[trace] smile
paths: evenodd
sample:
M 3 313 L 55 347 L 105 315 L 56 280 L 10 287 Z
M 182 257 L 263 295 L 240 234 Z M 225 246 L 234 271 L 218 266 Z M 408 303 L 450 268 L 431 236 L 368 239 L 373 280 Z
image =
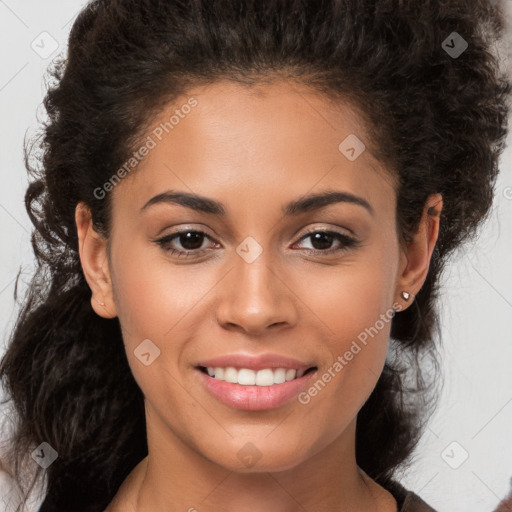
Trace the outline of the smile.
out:
M 265 368 L 257 371 L 248 368 L 222 367 L 199 367 L 203 372 L 208 374 L 211 377 L 223 381 L 244 386 L 271 386 L 298 379 L 307 373 L 316 369 L 316 367 L 311 367 L 307 369 L 273 368 Z
M 262 411 L 277 408 L 290 402 L 301 392 L 310 385 L 310 381 L 317 372 L 317 367 L 312 367 L 300 370 L 280 368 L 265 368 L 254 370 L 246 368 L 225 367 L 209 367 L 197 366 L 196 372 L 207 392 L 221 403 L 235 409 L 250 411 Z M 225 379 L 230 379 L 237 382 L 230 382 Z

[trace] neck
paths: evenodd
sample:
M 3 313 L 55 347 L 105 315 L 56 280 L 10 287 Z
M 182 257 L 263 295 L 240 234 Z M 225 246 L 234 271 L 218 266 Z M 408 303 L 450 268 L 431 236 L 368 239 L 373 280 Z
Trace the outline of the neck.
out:
M 351 423 L 339 437 L 319 451 L 300 463 L 288 468 L 270 468 L 263 466 L 264 456 L 251 470 L 236 471 L 218 465 L 206 458 L 176 435 L 152 420 L 148 425 L 148 455 L 132 472 L 123 485 L 118 494 L 125 497 L 117 496 L 112 505 L 123 503 L 123 512 L 212 512 L 220 510 L 227 512 L 249 511 L 254 512 L 302 512 L 306 510 L 331 510 L 339 512 L 396 512 L 396 502 L 391 495 L 367 476 L 357 465 L 355 459 L 355 421 Z M 108 508 L 106 512 L 117 512 L 117 507 Z

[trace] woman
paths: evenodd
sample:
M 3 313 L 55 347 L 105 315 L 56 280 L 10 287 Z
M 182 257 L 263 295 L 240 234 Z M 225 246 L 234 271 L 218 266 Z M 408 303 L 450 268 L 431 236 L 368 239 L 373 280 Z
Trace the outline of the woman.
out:
M 178 511 L 429 511 L 434 509 L 398 483 L 397 472 L 406 469 L 438 394 L 435 385 L 438 281 L 449 255 L 475 232 L 491 206 L 498 159 L 503 149 L 511 88 L 490 50 L 504 25 L 499 7 L 483 1 L 224 1 L 111 0 L 90 2 L 80 14 L 71 31 L 67 59 L 56 63 L 45 105 L 50 119 L 44 130 L 42 166 L 31 169 L 35 177 L 26 194 L 27 209 L 35 226 L 33 246 L 40 264 L 0 369 L 0 374 L 19 417 L 8 460 L 20 482 L 35 468 L 46 477 L 46 496 L 39 511 L 173 512 Z

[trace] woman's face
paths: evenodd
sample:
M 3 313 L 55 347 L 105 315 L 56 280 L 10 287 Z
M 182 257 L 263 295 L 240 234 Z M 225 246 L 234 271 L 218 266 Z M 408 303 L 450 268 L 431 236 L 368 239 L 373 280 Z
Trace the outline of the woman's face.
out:
M 111 245 L 106 272 L 111 277 L 112 297 L 104 286 L 104 307 L 93 301 L 97 313 L 104 316 L 119 316 L 130 368 L 146 399 L 148 442 L 171 446 L 178 444 L 234 472 L 290 469 L 335 443 L 340 449 L 353 450 L 356 415 L 375 386 L 384 365 L 393 310 L 407 307 L 399 291 L 418 292 L 429 256 L 427 248 L 407 265 L 407 255 L 399 249 L 395 220 L 396 194 L 392 180 L 372 156 L 362 120 L 347 106 L 335 106 L 304 88 L 280 82 L 252 89 L 226 82 L 196 89 L 158 115 L 137 157 L 141 162 L 113 188 Z M 253 384 L 244 385 L 213 378 L 200 366 L 223 367 L 225 378 Z M 336 191 L 341 195 L 330 201 L 307 201 L 308 197 Z M 268 385 L 293 376 L 293 369 L 315 368 L 294 380 Z M 180 193 L 196 199 L 179 199 Z

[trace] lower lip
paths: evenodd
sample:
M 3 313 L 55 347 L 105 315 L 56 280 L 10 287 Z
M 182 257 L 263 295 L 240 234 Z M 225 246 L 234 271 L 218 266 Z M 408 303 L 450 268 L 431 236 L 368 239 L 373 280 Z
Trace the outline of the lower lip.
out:
M 317 370 L 311 371 L 299 378 L 279 384 L 275 384 L 271 386 L 243 385 L 228 382 L 211 377 L 202 371 L 197 369 L 207 389 L 223 403 L 234 408 L 253 411 L 258 411 L 270 409 L 278 407 L 284 404 L 300 393 L 308 384 L 311 377 L 315 374 Z

